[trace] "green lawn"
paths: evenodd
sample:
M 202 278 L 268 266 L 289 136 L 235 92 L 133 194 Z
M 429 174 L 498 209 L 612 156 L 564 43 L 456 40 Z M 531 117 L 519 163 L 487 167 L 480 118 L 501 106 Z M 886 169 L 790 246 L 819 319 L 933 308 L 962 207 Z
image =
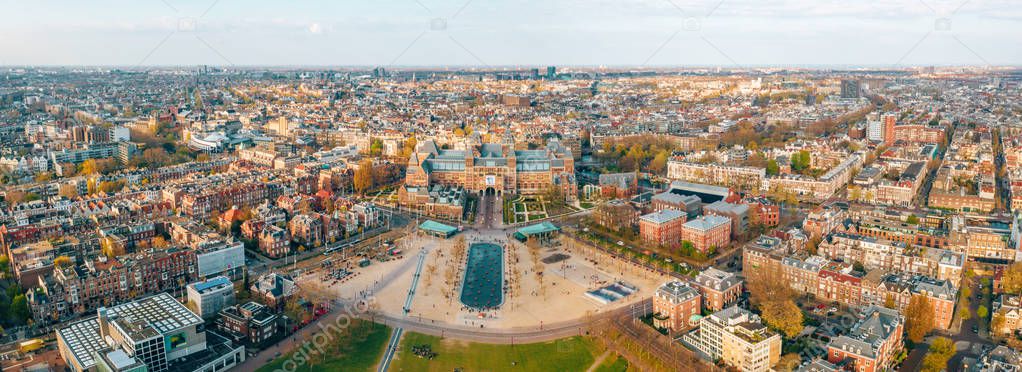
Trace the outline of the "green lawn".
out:
M 595 370 L 597 372 L 626 372 L 629 365 L 626 359 L 616 354 L 612 354 L 605 359 Z
M 403 337 L 396 358 L 391 365 L 390 371 L 452 371 L 458 368 L 464 371 L 584 371 L 595 361 L 595 346 L 589 341 L 580 337 L 574 337 L 542 343 L 514 345 L 501 345 L 474 343 L 452 340 L 442 340 L 438 337 L 406 332 Z M 417 357 L 410 351 L 413 345 L 429 344 L 438 355 L 432 360 Z
M 329 359 L 313 364 L 303 363 L 294 371 L 298 372 L 327 371 L 372 371 L 382 356 L 385 347 L 391 333 L 391 329 L 385 325 L 358 320 L 353 320 L 352 325 L 340 333 L 334 335 L 336 340 L 324 349 Z M 282 368 L 283 364 L 292 356 L 288 354 L 279 358 L 257 370 L 257 372 L 271 372 Z

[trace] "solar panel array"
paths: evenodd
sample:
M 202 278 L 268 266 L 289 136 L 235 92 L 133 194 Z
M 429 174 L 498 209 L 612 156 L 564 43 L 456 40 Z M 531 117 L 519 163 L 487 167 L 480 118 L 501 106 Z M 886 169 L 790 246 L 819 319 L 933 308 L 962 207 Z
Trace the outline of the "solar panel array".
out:
M 123 318 L 148 321 L 158 332 L 165 333 L 188 326 L 201 323 L 201 319 L 166 293 L 162 293 L 152 297 L 115 306 L 108 311 L 112 315 L 117 315 Z
M 74 356 L 78 359 L 79 364 L 85 368 L 93 366 L 96 362 L 93 356 L 95 352 L 107 347 L 99 335 L 99 323 L 97 319 L 91 319 L 75 323 L 58 331 L 61 337 Z

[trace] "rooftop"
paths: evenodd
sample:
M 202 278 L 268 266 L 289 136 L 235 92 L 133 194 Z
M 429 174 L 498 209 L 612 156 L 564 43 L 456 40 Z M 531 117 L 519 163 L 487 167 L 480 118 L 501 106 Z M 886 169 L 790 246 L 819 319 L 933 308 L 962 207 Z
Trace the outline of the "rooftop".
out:
M 672 209 L 666 209 L 659 211 L 644 215 L 640 217 L 640 219 L 649 222 L 659 224 L 666 223 L 681 218 L 687 217 L 687 213 L 680 211 Z

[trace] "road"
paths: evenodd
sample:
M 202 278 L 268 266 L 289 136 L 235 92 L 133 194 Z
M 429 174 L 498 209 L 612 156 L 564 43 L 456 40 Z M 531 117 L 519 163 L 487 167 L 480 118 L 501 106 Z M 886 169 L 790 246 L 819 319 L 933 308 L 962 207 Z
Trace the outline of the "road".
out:
M 949 371 L 958 369 L 962 360 L 966 357 L 978 357 L 984 347 L 992 347 L 993 343 L 982 336 L 988 332 L 976 315 L 976 311 L 981 303 L 981 296 L 980 279 L 976 276 L 971 292 L 969 312 L 973 315 L 967 320 L 963 321 L 958 330 L 948 335 L 942 335 L 953 340 L 958 352 L 948 361 Z M 917 345 L 915 349 L 911 350 L 900 370 L 907 372 L 920 370 L 922 360 L 925 356 L 929 344 L 932 339 L 941 335 L 927 337 L 923 344 Z M 973 327 L 979 328 L 980 332 L 976 333 L 972 332 Z
M 236 368 L 240 371 L 253 371 L 266 364 L 271 360 L 281 355 L 285 355 L 293 350 L 303 342 L 310 340 L 316 333 L 321 331 L 320 327 L 313 324 L 301 329 L 290 338 L 285 339 L 274 346 L 269 347 L 263 350 L 255 356 L 247 358 L 245 362 Z M 389 272 L 365 291 L 367 297 L 393 283 L 399 277 L 417 265 L 418 261 L 409 259 L 393 270 Z M 346 302 L 336 301 L 334 305 L 329 312 L 319 319 L 326 325 L 349 314 L 373 320 L 373 315 L 349 310 L 355 300 Z M 433 245 L 429 244 L 422 250 L 427 251 L 431 249 Z
M 403 317 L 377 313 L 373 318 L 376 322 L 385 324 L 393 328 L 399 327 L 407 331 L 468 341 L 496 344 L 527 343 L 543 342 L 578 335 L 585 332 L 588 325 L 592 322 L 631 314 L 640 309 L 649 309 L 652 305 L 652 298 L 646 298 L 634 304 L 596 314 L 590 317 L 532 327 L 525 327 L 502 329 L 492 329 L 446 324 L 438 324 L 422 322 L 413 317 Z M 370 318 L 372 314 L 366 314 L 362 317 Z
M 486 230 L 492 229 L 502 221 L 498 222 L 497 218 L 502 218 L 502 207 L 498 201 L 501 200 L 494 195 L 488 193 L 484 193 L 480 200 L 477 213 L 477 229 Z
M 634 304 L 601 313 L 585 318 L 537 326 L 505 329 L 489 329 L 447 324 L 426 323 L 413 318 L 389 315 L 376 312 L 368 313 L 356 313 L 355 316 L 387 325 L 394 329 L 383 360 L 387 362 L 387 366 L 381 365 L 385 370 L 396 353 L 396 348 L 404 332 L 408 331 L 469 341 L 498 344 L 527 343 L 543 342 L 578 335 L 584 333 L 589 324 L 598 320 L 626 316 L 640 309 L 651 309 L 653 299 L 647 298 Z M 312 325 L 303 328 L 288 338 L 248 359 L 237 368 L 241 371 L 253 371 L 279 355 L 286 355 L 321 330 L 318 326 Z M 479 206 L 479 215 L 483 217 L 477 220 L 477 232 L 497 236 L 503 236 L 502 213 L 499 198 L 493 195 L 485 195 Z M 416 266 L 419 260 L 408 260 L 399 267 L 391 271 L 373 285 L 364 291 L 368 297 L 394 282 L 394 280 Z M 351 300 L 347 302 L 337 301 L 333 309 L 321 318 L 328 322 L 345 314 L 345 308 L 355 301 Z M 618 257 L 651 270 L 657 270 L 639 261 Z M 375 239 L 369 239 L 358 243 L 361 248 L 373 244 Z M 384 234 L 405 234 L 404 229 L 395 229 Z M 393 216 L 408 219 L 402 213 L 398 212 Z M 427 245 L 423 250 L 428 251 L 433 245 Z M 577 216 L 572 213 L 568 218 Z

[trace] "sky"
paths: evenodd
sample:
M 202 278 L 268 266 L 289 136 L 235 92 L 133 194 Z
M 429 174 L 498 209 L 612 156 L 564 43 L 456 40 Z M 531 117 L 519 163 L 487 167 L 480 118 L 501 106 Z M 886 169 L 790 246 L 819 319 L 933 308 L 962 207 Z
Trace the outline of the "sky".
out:
M 705 66 L 740 67 L 771 66 L 821 66 L 1022 65 L 1022 7 L 1017 0 L 505 0 L 95 0 L 0 0 L 0 65 L 95 65 L 128 66 L 202 65 L 228 66 L 281 65 L 322 66 L 484 66 Z

